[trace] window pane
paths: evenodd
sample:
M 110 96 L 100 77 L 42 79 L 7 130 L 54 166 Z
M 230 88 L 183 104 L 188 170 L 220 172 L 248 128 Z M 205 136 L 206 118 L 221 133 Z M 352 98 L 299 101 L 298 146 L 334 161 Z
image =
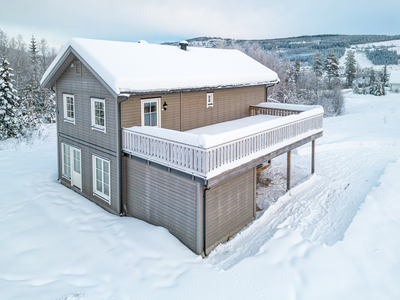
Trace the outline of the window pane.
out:
M 157 113 L 151 113 L 151 126 L 157 126 Z
M 102 168 L 102 163 L 101 159 L 97 158 L 96 159 L 96 168 L 100 170 L 101 172 Z
M 157 103 L 156 102 L 152 102 L 151 105 L 151 112 L 156 112 L 157 110 Z
M 109 172 L 109 162 L 104 161 L 103 164 L 103 166 L 104 172 L 108 174 Z
M 109 186 L 105 184 L 104 185 L 104 194 L 108 196 L 109 196 Z
M 147 126 L 151 126 L 150 123 L 150 114 L 145 114 L 144 117 L 144 125 Z
M 149 113 L 150 111 L 150 103 L 144 103 L 144 113 Z
M 96 180 L 96 190 L 100 192 L 102 192 L 102 182 L 98 180 Z
M 96 179 L 101 181 L 102 179 L 102 171 L 98 169 L 96 169 Z

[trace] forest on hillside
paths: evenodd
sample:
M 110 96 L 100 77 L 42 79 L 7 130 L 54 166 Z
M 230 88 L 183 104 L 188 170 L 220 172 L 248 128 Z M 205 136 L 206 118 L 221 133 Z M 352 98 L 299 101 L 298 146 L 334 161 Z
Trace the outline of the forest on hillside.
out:
M 346 48 L 350 48 L 352 45 L 356 45 L 369 43 L 373 43 L 400 39 L 400 35 L 391 36 L 383 35 L 316 35 L 314 36 L 305 36 L 286 38 L 272 39 L 250 40 L 210 37 L 201 37 L 188 39 L 189 46 L 205 47 L 209 48 L 240 49 L 245 49 L 245 51 L 255 48 L 265 51 L 270 51 L 277 52 L 280 58 L 286 58 L 293 62 L 297 57 L 300 62 L 311 66 L 314 60 L 313 56 L 318 50 L 325 56 L 332 50 L 338 58 L 342 57 L 345 53 Z M 390 51 L 389 47 L 381 47 L 378 49 L 370 49 L 371 56 L 378 57 L 378 60 L 374 59 L 372 63 L 381 65 L 388 64 L 393 64 L 395 59 L 399 59 L 397 53 L 393 56 L 388 57 L 385 50 Z M 178 45 L 177 42 L 166 43 L 164 44 L 174 45 Z
M 284 103 L 319 105 L 323 105 L 326 116 L 340 115 L 343 111 L 343 103 L 342 88 L 353 88 L 355 93 L 370 94 L 378 96 L 384 95 L 388 80 L 386 65 L 378 72 L 373 69 L 360 69 L 354 57 L 354 51 L 346 51 L 346 47 L 356 43 L 377 42 L 395 39 L 400 39 L 400 36 L 357 36 L 323 35 L 324 36 L 303 37 L 267 40 L 239 40 L 215 38 L 197 38 L 188 40 L 190 46 L 236 49 L 241 51 L 278 73 L 280 83 L 268 89 L 269 100 Z M 49 47 L 47 40 L 43 38 L 38 41 L 33 35 L 29 41 L 24 41 L 23 36 L 10 37 L 0 29 L 0 140 L 14 137 L 30 139 L 33 135 L 37 135 L 41 124 L 55 122 L 55 96 L 54 91 L 40 87 L 40 81 L 44 73 L 56 56 L 59 49 Z M 388 62 L 398 64 L 398 52 L 390 50 L 386 47 L 374 47 L 366 50 L 371 61 L 384 64 Z M 346 69 L 340 69 L 338 59 L 346 53 Z M 178 45 L 178 43 L 164 43 L 172 45 Z

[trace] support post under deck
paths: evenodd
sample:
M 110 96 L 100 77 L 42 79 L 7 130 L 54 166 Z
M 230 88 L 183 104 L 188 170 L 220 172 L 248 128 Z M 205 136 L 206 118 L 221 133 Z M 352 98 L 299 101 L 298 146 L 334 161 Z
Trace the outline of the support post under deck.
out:
M 315 140 L 313 140 L 312 143 L 312 154 L 311 169 L 311 173 L 314 174 L 315 170 Z
M 291 180 L 291 151 L 288 151 L 287 154 L 287 189 L 286 189 L 287 191 L 290 190 L 291 186 L 290 184 Z

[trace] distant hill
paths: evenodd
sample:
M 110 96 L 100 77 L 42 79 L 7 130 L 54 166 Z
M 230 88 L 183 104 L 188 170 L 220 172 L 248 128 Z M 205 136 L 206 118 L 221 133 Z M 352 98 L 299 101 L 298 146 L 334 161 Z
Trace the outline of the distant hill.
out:
M 291 60 L 295 60 L 297 56 L 301 62 L 311 64 L 313 60 L 313 55 L 316 51 L 320 51 L 325 55 L 332 48 L 339 58 L 345 54 L 346 48 L 356 45 L 381 42 L 396 40 L 400 40 L 400 35 L 391 36 L 385 35 L 316 35 L 314 36 L 304 36 L 285 38 L 272 39 L 254 40 L 234 39 L 214 37 L 198 37 L 187 40 L 190 46 L 213 48 L 222 48 L 226 49 L 235 48 L 248 52 L 250 48 L 258 47 L 265 51 L 277 51 L 281 57 L 286 57 Z M 169 45 L 178 45 L 180 42 L 163 43 Z M 393 56 L 391 60 L 389 64 L 393 64 Z

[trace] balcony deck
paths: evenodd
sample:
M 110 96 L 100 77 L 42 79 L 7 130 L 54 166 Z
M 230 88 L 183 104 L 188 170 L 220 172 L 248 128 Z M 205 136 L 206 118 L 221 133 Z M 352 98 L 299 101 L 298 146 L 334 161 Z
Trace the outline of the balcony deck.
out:
M 269 103 L 263 103 L 250 107 L 250 117 L 235 120 L 194 129 L 186 132 L 182 132 L 160 128 L 146 127 L 138 127 L 124 128 L 122 140 L 124 153 L 163 165 L 203 179 L 207 181 L 241 166 L 259 163 L 259 159 L 265 158 L 268 154 L 277 153 L 291 145 L 299 146 L 302 140 L 306 142 L 322 135 L 323 129 L 323 109 L 319 106 L 290 105 Z

